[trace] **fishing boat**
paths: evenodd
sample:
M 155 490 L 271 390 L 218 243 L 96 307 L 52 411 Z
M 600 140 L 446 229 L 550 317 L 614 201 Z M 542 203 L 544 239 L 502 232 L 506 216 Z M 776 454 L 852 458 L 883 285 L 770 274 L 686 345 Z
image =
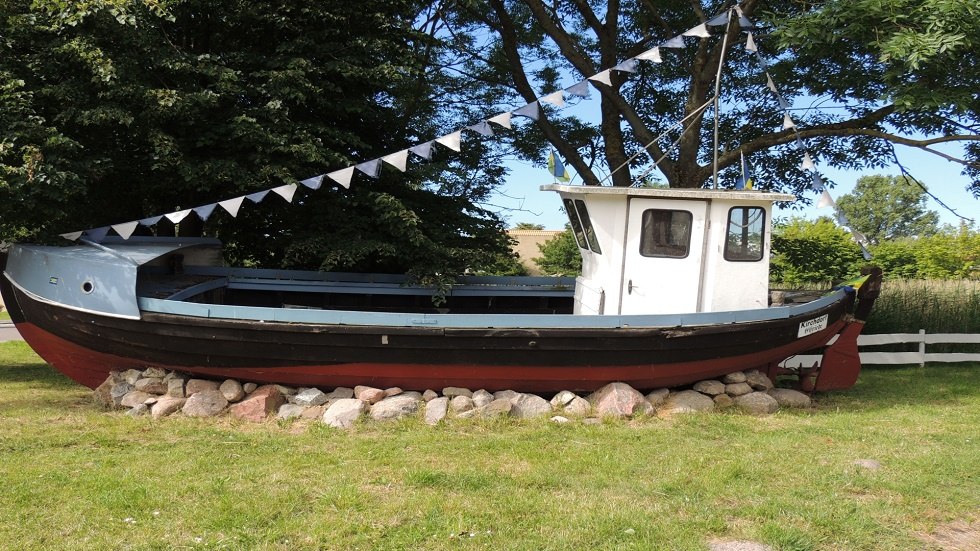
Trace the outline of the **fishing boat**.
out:
M 879 290 L 880 270 L 823 293 L 774 301 L 768 287 L 773 203 L 794 200 L 792 195 L 745 190 L 693 190 L 583 186 L 548 184 L 540 189 L 559 194 L 582 254 L 582 275 L 575 277 L 462 277 L 434 303 L 434 289 L 410 285 L 400 276 L 234 268 L 222 266 L 221 242 L 210 238 L 107 237 L 99 242 L 83 239 L 68 247 L 13 245 L 1 259 L 0 292 L 23 339 L 47 362 L 77 382 L 95 388 L 114 370 L 157 367 L 197 376 L 325 388 L 360 385 L 422 390 L 458 387 L 541 392 L 590 391 L 617 380 L 639 389 L 677 386 L 754 368 L 774 377 L 791 373 L 805 391 L 850 388 L 861 371 L 856 342 Z M 779 367 L 790 356 L 815 351 L 823 355 L 819 366 L 794 372 Z

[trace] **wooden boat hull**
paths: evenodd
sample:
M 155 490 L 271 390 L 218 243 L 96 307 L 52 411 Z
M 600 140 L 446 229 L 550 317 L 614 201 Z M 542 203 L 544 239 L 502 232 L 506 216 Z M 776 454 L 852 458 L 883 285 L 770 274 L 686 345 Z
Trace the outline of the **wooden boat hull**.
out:
M 854 293 L 840 293 L 840 300 L 798 316 L 770 320 L 664 328 L 624 327 L 562 328 L 391 327 L 372 325 L 340 325 L 194 317 L 145 311 L 139 319 L 128 319 L 71 309 L 30 295 L 3 277 L 0 286 L 12 318 L 25 340 L 50 364 L 79 383 L 93 388 L 104 381 L 110 371 L 154 366 L 195 375 L 324 388 L 363 385 L 421 390 L 448 386 L 536 392 L 591 391 L 611 381 L 623 381 L 640 390 L 682 385 L 744 369 L 768 370 L 787 357 L 823 346 L 849 324 Z M 827 316 L 825 327 L 801 337 L 801 324 Z

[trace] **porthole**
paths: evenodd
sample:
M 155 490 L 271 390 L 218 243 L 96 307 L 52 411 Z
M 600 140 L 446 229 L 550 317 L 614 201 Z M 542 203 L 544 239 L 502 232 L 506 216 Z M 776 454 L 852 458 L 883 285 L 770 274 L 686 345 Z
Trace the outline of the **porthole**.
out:
M 91 280 L 87 280 L 82 283 L 81 289 L 83 293 L 88 294 L 92 293 L 94 289 L 94 284 Z

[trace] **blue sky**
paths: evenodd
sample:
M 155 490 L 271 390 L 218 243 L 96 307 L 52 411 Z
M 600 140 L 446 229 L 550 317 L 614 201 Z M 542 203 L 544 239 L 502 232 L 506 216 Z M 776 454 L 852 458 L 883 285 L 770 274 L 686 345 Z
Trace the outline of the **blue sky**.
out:
M 546 229 L 563 229 L 565 221 L 559 198 L 556 193 L 539 191 L 539 185 L 553 182 L 546 166 L 533 166 L 528 163 L 513 161 L 509 164 L 511 173 L 491 201 L 491 208 L 503 215 L 510 227 L 522 222 L 530 222 L 544 225 Z M 912 148 L 898 146 L 897 153 L 900 161 L 912 175 L 926 185 L 930 192 L 961 215 L 974 220 L 980 225 L 980 199 L 975 199 L 966 188 L 969 184 L 969 179 L 961 173 L 961 165 L 943 159 L 935 155 Z M 829 193 L 835 198 L 850 192 L 859 177 L 868 174 L 900 175 L 900 171 L 897 166 L 865 171 L 844 171 L 822 166 L 817 159 L 817 167 L 821 174 L 838 183 Z M 776 216 L 801 216 L 811 219 L 824 215 L 833 217 L 833 209 L 828 207 L 821 209 L 812 206 L 800 211 L 778 210 Z M 939 213 L 941 223 L 959 224 L 960 219 L 930 198 L 926 207 Z M 956 156 L 956 150 L 946 150 Z

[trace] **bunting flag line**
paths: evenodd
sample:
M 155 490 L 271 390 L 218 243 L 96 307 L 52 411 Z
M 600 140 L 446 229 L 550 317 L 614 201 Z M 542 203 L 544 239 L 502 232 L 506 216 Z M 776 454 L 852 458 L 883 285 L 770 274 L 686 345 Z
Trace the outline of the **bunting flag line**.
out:
M 801 165 L 801 170 L 815 171 L 815 166 L 813 161 L 808 152 L 804 152 L 804 158 Z
M 534 121 L 539 120 L 541 101 L 563 109 L 568 97 L 589 98 L 591 93 L 589 83 L 601 83 L 611 87 L 611 72 L 636 73 L 638 61 L 662 63 L 661 48 L 686 48 L 684 36 L 700 38 L 711 37 L 709 26 L 726 25 L 732 17 L 731 10 L 726 11 L 707 20 L 634 57 L 628 58 L 611 67 L 585 78 L 568 88 L 547 94 L 515 110 L 504 112 L 436 139 L 415 145 L 406 149 L 328 173 L 311 177 L 300 181 L 188 209 L 109 226 L 62 234 L 65 239 L 76 240 L 82 236 L 103 238 L 111 229 L 125 239 L 132 235 L 138 225 L 152 227 L 165 218 L 176 224 L 185 219 L 192 211 L 205 222 L 213 213 L 217 205 L 236 218 L 245 199 L 257 204 L 263 201 L 271 190 L 291 203 L 300 185 L 313 191 L 320 189 L 325 177 L 346 189 L 350 187 L 355 171 L 359 171 L 372 178 L 379 178 L 382 161 L 403 172 L 407 170 L 408 152 L 426 160 L 431 160 L 433 143 L 438 143 L 456 152 L 461 151 L 463 130 L 471 131 L 484 136 L 494 136 L 490 122 L 506 129 L 512 129 L 512 116 L 525 117 Z M 755 26 L 736 5 L 740 26 L 747 31 Z M 745 48 L 754 50 L 755 46 L 751 31 Z M 557 165 L 564 169 L 559 159 L 555 158 Z
M 818 201 L 817 208 L 823 208 L 828 206 L 832 206 L 836 208 L 837 204 L 825 188 L 824 188 Z
M 559 158 L 555 154 L 554 149 L 551 149 L 548 159 L 548 166 L 549 170 L 557 180 L 564 182 L 570 182 L 570 176 Z
M 218 202 L 219 207 L 220 206 L 234 218 L 236 218 L 240 208 L 245 198 L 244 195 L 240 197 L 234 198 Z
M 110 230 L 110 226 L 104 226 L 102 227 L 86 230 L 82 233 L 91 241 L 97 243 L 102 241 L 106 236 Z

